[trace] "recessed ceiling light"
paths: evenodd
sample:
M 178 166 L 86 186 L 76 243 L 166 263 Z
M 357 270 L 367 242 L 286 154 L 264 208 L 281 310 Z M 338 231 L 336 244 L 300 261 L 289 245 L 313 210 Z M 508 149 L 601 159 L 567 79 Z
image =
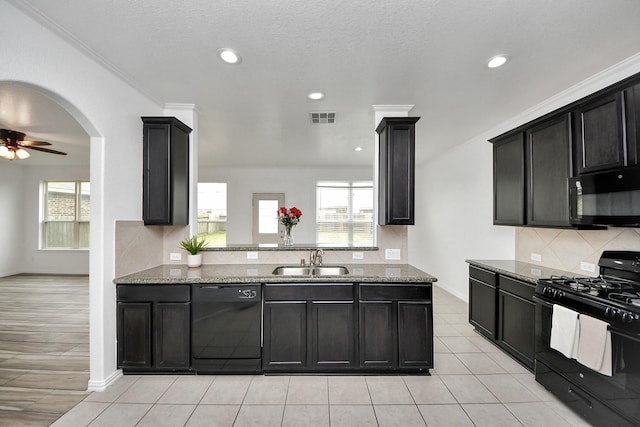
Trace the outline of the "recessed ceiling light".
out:
M 503 55 L 497 55 L 490 59 L 487 65 L 490 68 L 495 68 L 499 67 L 503 65 L 507 62 L 507 56 Z
M 217 52 L 220 59 L 227 63 L 232 64 L 239 64 L 242 60 L 240 56 L 235 50 L 228 48 L 220 48 Z
M 356 147 L 355 146 L 354 151 L 358 152 L 363 151 L 363 147 L 358 147 L 360 146 Z
M 314 100 L 319 100 L 323 99 L 325 95 L 323 92 L 319 91 L 311 91 L 307 96 L 309 99 Z

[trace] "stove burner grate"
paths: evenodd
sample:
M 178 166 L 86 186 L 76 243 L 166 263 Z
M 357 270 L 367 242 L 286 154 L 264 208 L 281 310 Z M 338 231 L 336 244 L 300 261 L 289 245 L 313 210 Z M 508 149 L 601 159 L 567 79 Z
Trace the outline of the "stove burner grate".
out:
M 550 278 L 550 282 L 553 284 L 566 286 L 576 291 L 581 292 L 588 292 L 593 288 L 588 283 L 584 283 L 581 279 L 573 277 L 565 276 L 556 276 L 552 275 Z
M 638 293 L 634 294 L 625 292 L 617 293 L 610 293 L 608 296 L 609 299 L 627 304 L 636 306 L 640 306 L 640 294 Z

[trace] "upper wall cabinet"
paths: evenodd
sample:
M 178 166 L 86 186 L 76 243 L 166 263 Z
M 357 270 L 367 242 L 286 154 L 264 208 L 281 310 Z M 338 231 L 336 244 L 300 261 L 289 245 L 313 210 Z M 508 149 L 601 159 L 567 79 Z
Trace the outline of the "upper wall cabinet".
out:
M 528 129 L 493 140 L 494 166 L 494 225 L 527 225 L 549 227 L 569 227 L 569 202 L 568 179 L 570 175 L 570 122 L 568 113 L 545 121 Z
M 570 114 L 566 114 L 547 120 L 536 126 L 526 131 L 526 157 L 528 187 L 527 188 L 527 224 L 534 226 L 570 226 L 569 209 L 569 192 L 568 179 L 571 175 L 570 160 L 571 133 L 570 128 Z
M 415 168 L 415 123 L 421 118 L 417 117 L 396 117 L 392 118 L 383 118 L 376 130 L 379 136 L 379 225 L 413 225 L 415 221 L 414 214 Z
M 174 117 L 142 117 L 143 125 L 143 219 L 145 225 L 187 225 L 189 221 L 189 135 L 192 129 Z
M 524 141 L 522 132 L 493 140 L 493 172 L 494 198 L 493 202 L 494 210 L 494 225 L 525 225 L 525 184 L 524 161 Z
M 580 175 L 633 166 L 640 164 L 639 154 L 640 140 L 640 73 L 523 125 L 491 140 L 493 144 L 494 179 L 494 225 L 528 225 L 542 227 L 571 227 L 569 216 L 570 205 L 568 179 Z
M 638 164 L 638 129 L 640 125 L 640 83 L 627 88 L 614 91 L 579 103 L 574 110 L 574 127 L 575 131 L 574 146 L 575 159 L 574 164 L 577 174 L 582 174 L 619 168 Z
M 625 145 L 623 115 L 623 96 L 621 91 L 581 104 L 574 111 L 576 136 L 575 140 L 577 171 L 580 174 L 621 167 L 625 166 Z
M 636 165 L 640 164 L 639 154 L 640 142 L 640 82 L 628 88 L 624 91 L 625 109 L 626 140 L 627 150 L 627 159 L 628 165 Z

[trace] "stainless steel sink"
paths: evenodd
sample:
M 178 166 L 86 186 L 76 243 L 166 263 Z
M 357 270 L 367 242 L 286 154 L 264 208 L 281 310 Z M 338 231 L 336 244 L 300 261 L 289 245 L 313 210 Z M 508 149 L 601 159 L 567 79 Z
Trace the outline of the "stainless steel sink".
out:
M 272 274 L 283 276 L 337 276 L 349 274 L 349 272 L 347 268 L 343 266 L 279 266 L 273 270 Z

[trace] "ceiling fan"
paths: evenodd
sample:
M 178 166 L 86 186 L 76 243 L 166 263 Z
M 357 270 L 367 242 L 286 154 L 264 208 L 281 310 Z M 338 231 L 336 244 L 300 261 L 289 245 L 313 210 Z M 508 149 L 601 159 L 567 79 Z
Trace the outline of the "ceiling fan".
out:
M 2 145 L 0 145 L 0 156 L 10 160 L 19 159 L 25 159 L 31 156 L 24 148 L 59 155 L 66 155 L 68 154 L 63 152 L 41 147 L 51 145 L 49 142 L 24 140 L 26 134 L 21 132 L 4 129 L 0 129 L 0 141 Z

